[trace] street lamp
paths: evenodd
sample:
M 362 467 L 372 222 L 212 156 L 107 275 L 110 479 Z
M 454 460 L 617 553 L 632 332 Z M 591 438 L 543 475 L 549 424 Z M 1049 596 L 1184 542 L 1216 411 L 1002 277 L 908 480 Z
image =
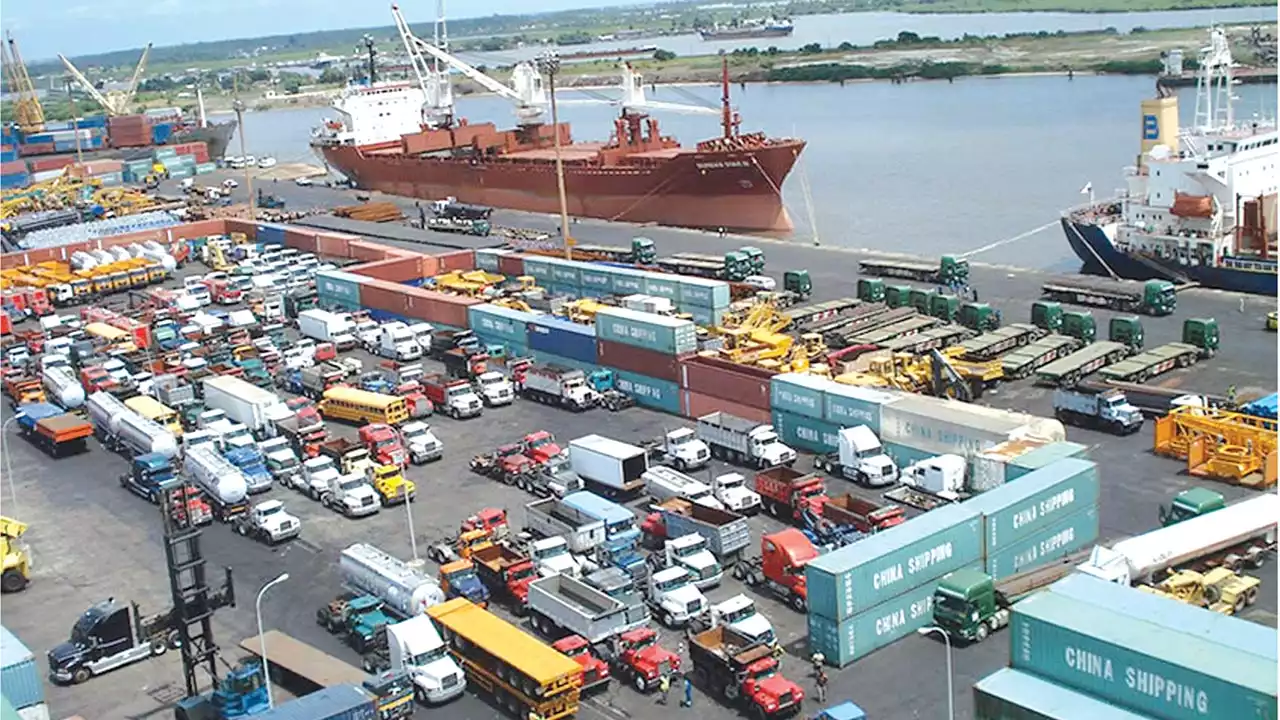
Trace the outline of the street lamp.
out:
M 405 504 L 408 523 L 408 529 L 411 545 L 413 559 L 411 563 L 412 567 L 418 568 L 422 567 L 423 563 L 419 558 L 416 543 L 411 506 L 412 504 L 406 491 Z
M 265 584 L 258 593 L 255 603 L 255 608 L 263 670 L 264 681 L 269 709 L 273 707 L 273 700 L 269 673 L 265 637 L 262 623 L 261 604 L 265 593 L 272 587 L 289 579 L 289 575 L 286 571 Z
M 562 157 L 555 86 L 555 76 L 560 68 L 560 59 L 557 52 L 553 49 L 545 52 L 538 59 L 538 65 L 541 71 L 547 75 L 554 132 L 554 149 L 559 199 L 562 236 L 565 246 L 566 259 L 571 259 L 571 239 L 569 231 L 569 223 L 567 211 L 567 198 Z
M 13 423 L 18 418 L 16 413 L 0 426 L 0 452 L 4 457 L 5 473 L 8 477 L 11 492 L 12 516 L 18 516 L 16 485 L 12 468 L 11 454 L 9 450 L 7 441 L 9 425 Z
M 954 720 L 954 698 L 953 683 L 952 660 L 952 647 L 950 641 L 949 634 L 944 630 L 936 626 L 928 626 L 917 630 L 918 634 L 925 636 L 935 632 L 943 637 L 946 648 L 947 684 L 948 716 L 949 720 Z

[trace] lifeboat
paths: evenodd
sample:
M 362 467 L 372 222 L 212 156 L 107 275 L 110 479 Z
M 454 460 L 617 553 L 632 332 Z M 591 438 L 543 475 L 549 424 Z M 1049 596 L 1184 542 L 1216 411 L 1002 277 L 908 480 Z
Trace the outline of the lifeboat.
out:
M 1211 196 L 1176 193 L 1174 202 L 1170 210 L 1171 214 L 1181 217 L 1196 217 L 1207 218 L 1213 215 L 1213 200 Z

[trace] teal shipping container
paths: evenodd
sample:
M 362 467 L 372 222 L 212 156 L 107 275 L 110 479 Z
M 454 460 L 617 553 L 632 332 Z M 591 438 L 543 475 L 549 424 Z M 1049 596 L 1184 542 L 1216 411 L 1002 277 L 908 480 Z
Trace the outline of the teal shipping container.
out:
M 639 347 L 668 355 L 681 355 L 697 351 L 697 328 L 691 321 L 619 308 L 609 308 L 598 311 L 595 320 L 597 338 Z
M 837 621 L 810 611 L 808 615 L 809 651 L 823 653 L 827 663 L 839 667 L 844 667 L 874 651 L 913 634 L 919 629 L 933 623 L 933 597 L 938 583 L 935 579 L 910 590 L 842 621 Z
M 838 621 L 847 619 L 960 568 L 982 563 L 982 516 L 960 504 L 936 509 L 852 544 L 820 556 L 806 565 L 806 574 L 810 612 Z
M 482 248 L 475 251 L 476 263 L 477 269 L 492 273 L 499 273 L 499 257 L 506 254 L 510 254 L 510 251 L 506 250 L 491 248 Z
M 580 274 L 580 268 L 583 263 L 550 258 L 546 260 L 550 267 L 552 284 L 564 285 L 576 287 L 581 283 Z
M 966 506 L 984 514 L 985 551 L 993 553 L 1058 523 L 1060 519 L 1086 508 L 1097 508 L 1100 492 L 1100 481 L 1096 464 L 1090 461 L 1068 458 L 1024 476 L 1016 482 L 1004 484 L 965 502 Z
M 43 703 L 45 699 L 43 681 L 44 674 L 33 652 L 15 635 L 7 628 L 0 626 L 0 685 L 6 698 L 19 710 Z
M 731 301 L 729 285 L 723 281 L 691 277 L 679 276 L 679 292 L 678 299 L 680 305 L 694 305 L 711 308 L 720 308 L 727 307 Z
M 1014 604 L 1010 630 L 1011 666 L 1141 713 L 1168 720 L 1202 720 L 1212 718 L 1275 720 L 1277 716 L 1277 662 L 1188 636 L 1172 635 L 1159 625 L 1050 592 L 1040 592 Z
M 158 161 L 178 156 L 177 155 L 177 149 L 170 147 L 162 147 L 156 149 L 153 155 L 153 158 Z
M 534 277 L 540 284 L 549 284 L 552 280 L 552 273 L 550 265 L 545 258 L 536 258 L 533 256 L 526 256 L 524 259 L 524 274 Z
M 595 265 L 582 268 L 580 272 L 580 286 L 584 291 L 591 290 L 606 294 L 612 293 L 612 279 L 608 267 Z
M 998 550 L 987 549 L 985 566 L 987 574 L 998 580 L 1057 561 L 1077 551 L 1091 547 L 1096 543 L 1099 532 L 1099 520 L 1097 505 L 1081 509 L 1064 518 L 1060 518 L 1056 524 L 1043 531 L 1008 542 Z
M 837 451 L 839 426 L 820 420 L 774 409 L 772 418 L 775 430 L 784 444 L 810 452 L 823 454 Z
M 475 336 L 486 349 L 493 347 L 499 346 L 503 348 L 501 355 L 506 358 L 519 357 L 530 357 L 530 350 L 526 344 L 518 342 L 492 335 L 480 333 L 476 333 Z
M 481 304 L 468 307 L 468 320 L 470 328 L 476 333 L 522 344 L 527 344 L 527 324 L 539 315 L 509 308 L 485 304 Z
M 586 287 L 581 285 L 578 289 L 579 298 L 592 299 L 599 299 L 609 297 L 613 295 L 612 291 L 608 289 Z
M 1003 668 L 981 680 L 973 686 L 974 720 L 1121 720 L 1149 720 L 1148 716 L 1135 713 L 1028 673 L 1009 668 Z
M 533 357 L 535 362 L 541 365 L 549 365 L 553 364 L 576 369 L 582 370 L 587 373 L 597 370 L 599 366 L 578 360 L 557 355 L 537 350 L 532 349 L 528 351 L 529 355 Z
M 622 295 L 630 295 L 644 292 L 646 272 L 624 268 L 610 268 L 611 289 L 613 294 Z
M 581 294 L 580 289 L 577 285 L 573 285 L 557 283 L 551 283 L 547 288 L 552 297 L 580 298 Z
M 771 408 L 820 420 L 824 420 L 825 392 L 831 381 L 807 374 L 788 373 L 773 376 L 770 381 Z
M 197 175 L 202 175 L 212 173 L 217 170 L 217 163 L 198 163 L 196 166 L 195 171 Z
M 683 305 L 678 308 L 680 312 L 689 314 L 696 325 L 700 327 L 717 327 L 721 325 L 724 316 L 727 309 L 723 308 L 717 309 L 705 308 L 689 305 Z
M 680 388 L 678 383 L 614 369 L 616 390 L 617 389 L 635 398 L 639 405 L 677 415 L 680 413 Z
M 897 443 L 884 441 L 882 445 L 886 454 L 890 456 L 901 469 L 911 465 L 935 457 L 936 453 L 911 447 Z
M 645 272 L 643 290 L 644 294 L 669 300 L 676 305 L 680 305 L 679 280 L 678 276 L 661 273 Z
M 1207 612 L 1202 608 L 1166 598 L 1081 573 L 1074 573 L 1049 586 L 1049 591 L 1075 600 L 1097 605 L 1128 617 L 1150 622 L 1172 632 L 1194 636 L 1200 639 L 1277 662 L 1278 635 L 1276 629 L 1216 612 Z
M 1012 460 L 1006 465 L 1004 481 L 1008 482 L 1065 458 L 1088 458 L 1088 446 L 1068 441 L 1058 441 L 1032 450 Z
M 340 304 L 346 307 L 360 308 L 361 304 L 360 288 L 367 279 L 363 276 L 340 270 L 326 270 L 315 273 L 315 284 L 318 301 L 322 304 L 329 302 Z
M 896 400 L 897 396 L 880 390 L 851 386 L 833 382 L 824 389 L 823 418 L 827 421 L 844 427 L 867 426 L 878 435 L 880 430 L 881 407 Z

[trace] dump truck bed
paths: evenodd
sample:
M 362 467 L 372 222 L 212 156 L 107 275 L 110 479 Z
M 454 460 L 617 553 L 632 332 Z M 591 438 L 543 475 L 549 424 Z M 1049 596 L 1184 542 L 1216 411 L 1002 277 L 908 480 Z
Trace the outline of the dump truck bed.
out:
M 93 434 L 93 427 L 89 422 L 75 415 L 66 414 L 42 419 L 37 422 L 37 432 L 57 443 L 66 442 L 88 437 Z

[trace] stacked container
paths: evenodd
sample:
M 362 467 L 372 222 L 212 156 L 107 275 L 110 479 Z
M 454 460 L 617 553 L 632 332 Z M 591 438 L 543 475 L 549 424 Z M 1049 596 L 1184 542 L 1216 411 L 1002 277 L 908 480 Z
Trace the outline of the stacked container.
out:
M 716 357 L 698 355 L 687 359 L 680 366 L 681 414 L 687 417 L 696 418 L 715 412 L 721 412 L 762 423 L 770 423 L 770 380 L 776 373 L 760 368 L 733 363 Z
M 722 281 L 692 277 L 674 276 L 678 278 L 677 297 L 675 301 L 681 312 L 692 315 L 694 322 L 701 326 L 713 327 L 719 326 L 730 303 L 730 289 L 728 284 Z M 659 292 L 647 293 L 663 297 Z
M 549 315 L 534 317 L 527 325 L 527 351 L 540 354 L 539 362 L 545 364 L 557 364 L 586 369 L 594 369 L 597 365 L 597 342 L 594 328 Z
M 950 400 L 917 395 L 903 394 L 894 402 L 882 408 L 880 437 L 887 451 L 902 467 L 939 454 L 957 454 L 971 459 L 1010 440 L 1030 438 L 1057 441 L 1065 440 L 1065 430 L 1059 421 Z
M 499 259 L 504 256 L 509 255 L 513 252 L 509 250 L 490 248 L 484 248 L 475 250 L 475 256 L 476 268 L 490 273 L 501 274 L 505 274 L 500 267 Z
M 680 367 L 682 360 L 697 350 L 697 329 L 691 321 L 620 308 L 607 308 L 599 311 L 595 317 L 596 351 L 598 364 L 616 369 L 617 389 L 634 396 L 639 404 L 671 413 L 681 412 Z
M 864 425 L 876 433 L 880 433 L 884 408 L 897 401 L 899 394 L 845 385 L 820 377 L 803 374 L 781 374 L 773 377 L 770 392 L 774 426 L 785 443 L 817 453 L 835 452 L 838 448 L 838 431 L 843 428 Z
M 369 278 L 341 270 L 326 270 L 316 273 L 315 282 L 318 304 L 325 308 L 337 308 L 352 311 L 362 308 L 360 288 Z
M 138 147 L 146 147 L 152 145 L 151 126 L 151 120 L 145 115 L 112 116 L 107 122 L 107 130 L 109 143 L 115 148 Z
M 0 189 L 13 189 L 25 187 L 31 182 L 31 178 L 26 163 L 20 160 L 11 161 L 0 163 Z
M 23 713 L 22 717 L 48 717 L 48 710 L 41 707 L 45 701 L 42 680 L 43 675 L 31 650 L 8 629 L 0 625 L 0 683 L 4 696 L 16 711 L 22 711 L 33 708 Z
M 483 345 L 502 345 L 506 347 L 508 356 L 513 357 L 528 355 L 528 325 L 543 316 L 538 314 L 487 304 L 478 304 L 469 308 L 467 315 L 469 327 Z

